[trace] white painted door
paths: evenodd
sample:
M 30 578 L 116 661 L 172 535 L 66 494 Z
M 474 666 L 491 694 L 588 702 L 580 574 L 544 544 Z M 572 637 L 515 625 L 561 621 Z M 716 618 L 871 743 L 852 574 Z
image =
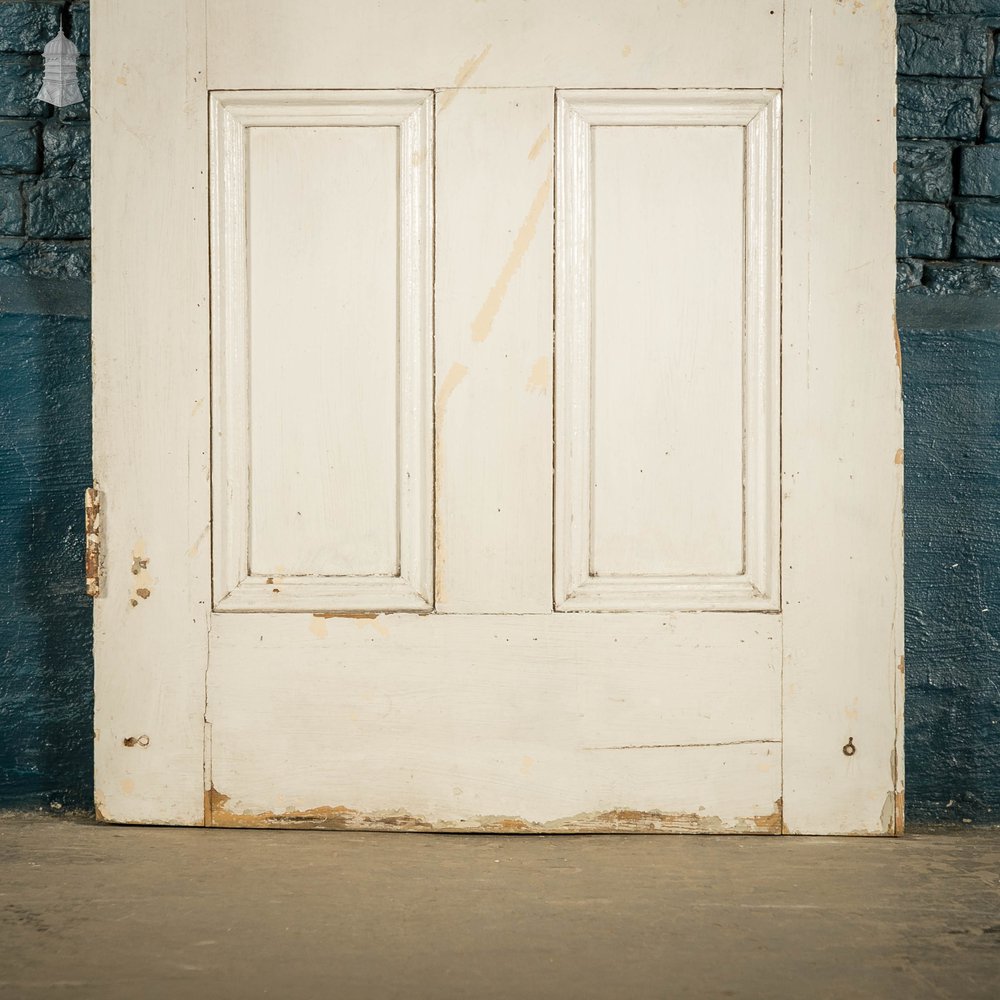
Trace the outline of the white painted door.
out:
M 104 580 L 96 606 L 98 813 L 108 820 L 211 825 L 517 831 L 897 832 L 901 830 L 900 430 L 898 360 L 892 321 L 892 3 L 556 0 L 362 4 L 311 0 L 103 0 L 95 14 L 95 466 L 103 503 Z

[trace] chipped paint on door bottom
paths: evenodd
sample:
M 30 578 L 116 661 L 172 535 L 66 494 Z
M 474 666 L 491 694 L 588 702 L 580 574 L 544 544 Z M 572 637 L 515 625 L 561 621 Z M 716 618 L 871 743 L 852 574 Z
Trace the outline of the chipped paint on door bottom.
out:
M 229 828 L 296 828 L 349 831 L 474 832 L 506 834 L 655 833 L 782 834 L 781 800 L 776 800 L 772 813 L 733 820 L 694 813 L 675 813 L 621 808 L 612 810 L 579 814 L 546 822 L 530 822 L 519 817 L 481 816 L 459 819 L 430 820 L 401 811 L 367 813 L 342 805 L 317 807 L 306 810 L 289 810 L 284 812 L 238 813 L 226 808 L 231 798 L 212 787 L 205 794 L 205 826 Z

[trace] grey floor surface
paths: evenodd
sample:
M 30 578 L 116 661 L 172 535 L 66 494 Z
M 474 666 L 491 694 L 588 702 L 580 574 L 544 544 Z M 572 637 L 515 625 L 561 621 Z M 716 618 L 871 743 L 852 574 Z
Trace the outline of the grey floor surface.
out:
M 721 837 L 508 837 L 103 827 L 90 821 L 0 814 L 0 996 L 134 999 L 262 997 L 400 998 L 945 997 L 1000 998 L 1000 831 L 963 830 L 894 840 Z

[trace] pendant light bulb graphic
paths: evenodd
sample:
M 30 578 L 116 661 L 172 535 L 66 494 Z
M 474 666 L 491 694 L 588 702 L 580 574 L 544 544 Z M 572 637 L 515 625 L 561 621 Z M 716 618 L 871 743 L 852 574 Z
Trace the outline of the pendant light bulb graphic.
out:
M 62 107 L 82 102 L 83 98 L 77 78 L 77 63 L 79 52 L 75 44 L 67 38 L 60 27 L 58 35 L 47 43 L 43 51 L 44 65 L 43 84 L 37 98 L 58 107 Z

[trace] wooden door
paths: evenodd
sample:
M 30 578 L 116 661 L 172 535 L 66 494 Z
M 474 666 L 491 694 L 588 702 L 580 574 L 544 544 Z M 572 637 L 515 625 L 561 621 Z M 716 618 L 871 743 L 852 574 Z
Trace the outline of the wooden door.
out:
M 98 814 L 119 822 L 410 830 L 899 833 L 902 825 L 900 417 L 898 355 L 893 323 L 893 17 L 891 3 L 561 0 L 361 4 L 312 0 L 103 0 L 94 11 L 95 470 L 103 504 L 103 581 L 96 607 Z

